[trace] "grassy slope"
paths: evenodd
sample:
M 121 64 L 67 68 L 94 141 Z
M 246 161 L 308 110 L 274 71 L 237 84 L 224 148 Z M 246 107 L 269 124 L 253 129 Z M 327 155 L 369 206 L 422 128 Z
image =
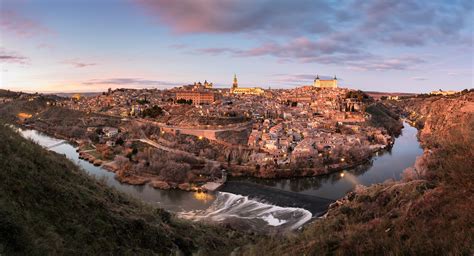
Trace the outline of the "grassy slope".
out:
M 403 126 L 397 115 L 378 102 L 367 107 L 366 111 L 373 116 L 369 122 L 373 126 L 380 127 L 384 127 L 390 134 L 399 135 L 401 130 Z
M 69 254 L 112 254 L 116 255 L 127 254 L 169 254 L 178 248 L 183 252 L 188 253 L 199 250 L 206 254 L 220 252 L 225 253 L 245 242 L 243 237 L 232 231 L 180 221 L 159 209 L 155 209 L 127 197 L 88 176 L 63 156 L 47 151 L 0 124 L 0 254 L 42 255 Z
M 398 182 L 389 182 L 369 187 L 350 194 L 338 204 L 330 209 L 327 218 L 316 222 L 306 227 L 302 233 L 284 238 L 277 237 L 262 240 L 247 249 L 244 254 L 249 255 L 318 255 L 325 254 L 348 255 L 407 255 L 438 255 L 442 254 L 467 255 L 474 253 L 474 222 L 472 218 L 474 195 L 474 151 L 472 147 L 474 143 L 474 117 L 472 112 L 460 115 L 461 106 L 457 98 L 450 101 L 443 100 L 425 108 L 428 112 L 423 115 L 429 116 L 432 128 L 431 142 L 423 142 L 425 148 L 429 148 L 433 155 L 427 153 L 422 168 L 427 170 L 422 177 Z

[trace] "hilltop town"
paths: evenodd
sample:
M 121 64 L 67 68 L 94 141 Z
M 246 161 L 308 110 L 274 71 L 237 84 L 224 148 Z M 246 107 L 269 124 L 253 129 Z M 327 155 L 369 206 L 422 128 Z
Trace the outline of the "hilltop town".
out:
M 279 177 L 315 176 L 343 170 L 366 162 L 380 150 L 389 149 L 401 127 L 401 121 L 364 92 L 338 87 L 337 78 L 324 80 L 316 76 L 312 85 L 301 86 L 293 89 L 264 89 L 257 87 L 240 87 L 236 75 L 230 88 L 213 88 L 213 84 L 206 81 L 163 90 L 153 89 L 111 89 L 96 96 L 84 97 L 78 93 L 69 98 L 54 97 L 37 94 L 10 95 L 1 99 L 6 104 L 34 104 L 19 111 L 9 111 L 21 124 L 76 143 L 81 157 L 116 173 L 116 178 L 122 182 L 133 184 L 148 184 L 161 189 L 177 188 L 185 190 L 207 189 L 206 182 L 222 183 L 227 175 L 271 178 Z M 10 102 L 13 97 L 19 98 L 14 102 Z

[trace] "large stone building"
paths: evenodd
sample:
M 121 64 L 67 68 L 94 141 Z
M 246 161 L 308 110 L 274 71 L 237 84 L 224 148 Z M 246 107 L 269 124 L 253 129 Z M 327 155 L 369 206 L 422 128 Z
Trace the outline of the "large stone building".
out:
M 193 86 L 194 86 L 195 89 L 199 89 L 203 88 L 208 89 L 212 89 L 213 87 L 213 83 L 211 82 L 212 83 L 207 82 L 207 81 L 206 79 L 203 85 L 201 82 L 194 82 Z
M 337 79 L 335 75 L 333 79 L 324 80 L 319 78 L 319 75 L 317 75 L 317 76 L 314 80 L 313 86 L 319 88 L 337 88 Z
M 193 104 L 209 104 L 214 102 L 215 100 L 215 96 L 213 92 L 203 91 L 193 91 L 187 90 L 185 91 L 180 91 L 176 92 L 176 100 L 184 99 L 185 100 L 191 100 Z
M 232 83 L 231 93 L 238 94 L 245 94 L 256 95 L 260 95 L 264 94 L 264 90 L 263 89 L 258 87 L 244 88 L 240 88 L 238 87 L 238 83 L 236 75 L 234 73 L 233 85 Z

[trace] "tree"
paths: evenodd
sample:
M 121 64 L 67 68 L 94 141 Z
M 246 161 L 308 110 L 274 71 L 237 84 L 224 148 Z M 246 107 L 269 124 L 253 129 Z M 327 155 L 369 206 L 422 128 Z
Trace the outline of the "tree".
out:
M 148 104 L 149 102 L 146 98 L 145 99 L 141 99 L 137 100 L 137 103 L 141 105 Z
M 123 145 L 124 144 L 124 140 L 120 137 L 118 138 L 117 139 L 115 143 L 118 145 Z
M 123 156 L 119 155 L 117 155 L 114 160 L 116 165 L 121 169 L 124 170 L 129 170 L 131 166 L 129 159 Z
M 153 107 L 145 109 L 142 113 L 141 112 L 142 117 L 147 117 L 156 118 L 158 116 L 162 115 L 163 111 L 159 106 L 155 105 Z
M 190 98 L 189 100 L 183 99 L 178 99 L 176 102 L 179 104 L 187 104 L 191 105 L 193 102 Z
M 100 139 L 98 134 L 96 133 L 90 133 L 88 137 L 92 142 L 96 144 L 97 143 L 99 143 Z
M 102 128 L 99 127 L 95 129 L 95 133 L 99 135 L 103 135 L 104 133 L 102 129 Z
M 170 181 L 180 183 L 185 181 L 187 176 L 187 174 L 191 169 L 190 165 L 186 163 L 177 163 L 173 161 L 168 161 L 170 162 L 167 162 L 163 169 L 161 169 L 160 173 L 160 177 L 161 177 L 166 181 Z

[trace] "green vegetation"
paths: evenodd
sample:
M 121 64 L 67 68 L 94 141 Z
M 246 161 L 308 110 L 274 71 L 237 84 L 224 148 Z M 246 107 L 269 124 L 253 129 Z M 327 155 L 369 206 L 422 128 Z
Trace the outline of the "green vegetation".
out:
M 178 104 L 186 104 L 190 105 L 192 104 L 192 100 L 190 99 L 191 100 L 179 99 L 176 101 Z
M 156 209 L 127 197 L 88 176 L 65 157 L 46 150 L 21 136 L 2 124 L 0 128 L 0 163 L 2 163 L 0 171 L 0 255 L 122 255 L 127 254 L 134 255 L 169 254 L 179 251 L 189 254 L 197 251 L 205 255 L 230 253 L 234 248 L 249 242 L 245 237 L 234 231 L 182 221 L 160 209 Z
M 359 90 L 355 91 L 351 91 L 353 90 L 346 92 L 346 98 L 353 98 L 358 99 L 356 100 L 363 102 L 361 101 L 366 101 L 370 100 L 370 98 L 367 94 L 362 91 Z
M 368 106 L 366 110 L 367 113 L 371 114 L 371 118 L 369 122 L 370 125 L 378 127 L 382 127 L 386 129 L 390 134 L 395 135 L 399 135 L 403 126 L 398 116 L 382 104 L 380 103 L 376 103 Z
M 138 99 L 137 102 L 138 104 L 143 105 L 150 103 L 146 98 L 142 99 Z
M 159 106 L 155 105 L 153 107 L 145 109 L 142 113 L 141 112 L 142 117 L 147 117 L 156 118 L 158 116 L 162 115 L 163 111 Z

